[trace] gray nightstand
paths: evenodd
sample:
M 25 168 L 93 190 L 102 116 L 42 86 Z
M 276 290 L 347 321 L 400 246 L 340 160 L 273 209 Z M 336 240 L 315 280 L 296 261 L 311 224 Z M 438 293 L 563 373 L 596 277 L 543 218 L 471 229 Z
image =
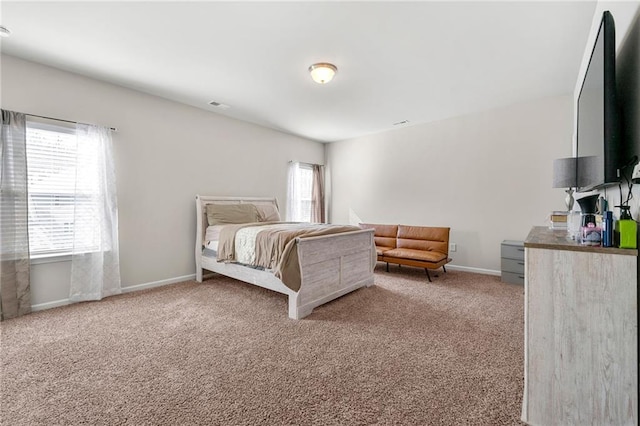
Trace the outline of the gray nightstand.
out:
M 504 240 L 501 245 L 501 281 L 514 284 L 524 284 L 524 267 L 525 263 L 524 258 L 524 242 L 520 241 Z

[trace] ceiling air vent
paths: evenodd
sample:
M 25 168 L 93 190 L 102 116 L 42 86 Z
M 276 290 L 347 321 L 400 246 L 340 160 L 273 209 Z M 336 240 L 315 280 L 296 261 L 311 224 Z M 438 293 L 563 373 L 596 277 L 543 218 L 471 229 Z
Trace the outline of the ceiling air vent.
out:
M 210 105 L 216 108 L 221 109 L 229 109 L 230 107 L 229 105 L 223 104 L 219 102 L 214 101 L 210 101 L 209 104 Z

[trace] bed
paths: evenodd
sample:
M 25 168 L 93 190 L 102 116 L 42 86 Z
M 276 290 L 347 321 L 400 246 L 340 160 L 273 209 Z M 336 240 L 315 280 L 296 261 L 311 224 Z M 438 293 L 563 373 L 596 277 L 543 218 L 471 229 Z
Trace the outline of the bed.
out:
M 219 238 L 230 235 L 231 225 L 211 227 L 207 215 L 212 209 L 208 205 L 236 206 L 246 204 L 250 204 L 264 211 L 279 212 L 276 198 L 202 196 L 197 194 L 196 199 L 197 223 L 195 248 L 196 270 L 196 280 L 202 283 L 204 271 L 209 271 L 288 295 L 288 316 L 293 319 L 300 319 L 309 315 L 314 308 L 362 287 L 374 285 L 373 271 L 376 263 L 376 254 L 372 229 L 351 229 L 338 233 L 306 232 L 304 237 L 295 237 L 285 250 L 293 260 L 289 262 L 288 275 L 277 269 L 251 267 L 230 261 L 219 261 L 217 255 L 225 246 L 221 239 L 220 247 L 211 240 L 211 235 L 218 233 Z M 274 228 L 281 226 L 281 222 L 266 220 L 264 225 Z M 237 225 L 250 234 L 254 224 Z

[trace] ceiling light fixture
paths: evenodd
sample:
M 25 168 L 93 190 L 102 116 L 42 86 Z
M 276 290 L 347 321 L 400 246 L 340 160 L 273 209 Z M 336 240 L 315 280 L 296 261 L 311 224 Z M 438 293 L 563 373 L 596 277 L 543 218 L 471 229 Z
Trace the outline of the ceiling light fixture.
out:
M 320 84 L 324 84 L 330 82 L 333 78 L 337 71 L 337 67 L 335 65 L 328 63 L 317 63 L 309 66 L 309 71 L 313 80 Z
M 3 26 L 0 26 L 0 37 L 8 37 L 11 35 L 11 31 L 7 28 Z

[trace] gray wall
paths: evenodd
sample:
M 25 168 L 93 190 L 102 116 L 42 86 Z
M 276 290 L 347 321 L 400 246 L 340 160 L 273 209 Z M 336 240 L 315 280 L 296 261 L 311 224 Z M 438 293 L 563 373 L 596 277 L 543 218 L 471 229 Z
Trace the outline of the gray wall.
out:
M 2 108 L 28 113 L 117 127 L 118 131 L 113 134 L 119 210 L 120 261 L 123 287 L 137 288 L 190 278 L 195 270 L 194 256 L 195 234 L 195 195 L 276 196 L 283 210 L 285 203 L 287 162 L 291 159 L 314 163 L 324 163 L 324 148 L 322 144 L 225 117 L 217 114 L 12 57 L 1 56 Z M 32 304 L 50 306 L 68 298 L 70 262 L 35 264 L 32 269 Z
M 332 222 L 369 222 L 451 227 L 450 241 L 457 243 L 457 251 L 450 253 L 454 265 L 463 269 L 497 272 L 500 268 L 500 242 L 505 239 L 524 240 L 532 225 L 545 225 L 550 211 L 564 209 L 564 191 L 552 188 L 552 159 L 571 156 L 572 115 L 572 98 L 568 95 L 539 100 L 432 123 L 424 124 L 330 144 L 327 156 L 332 183 Z

